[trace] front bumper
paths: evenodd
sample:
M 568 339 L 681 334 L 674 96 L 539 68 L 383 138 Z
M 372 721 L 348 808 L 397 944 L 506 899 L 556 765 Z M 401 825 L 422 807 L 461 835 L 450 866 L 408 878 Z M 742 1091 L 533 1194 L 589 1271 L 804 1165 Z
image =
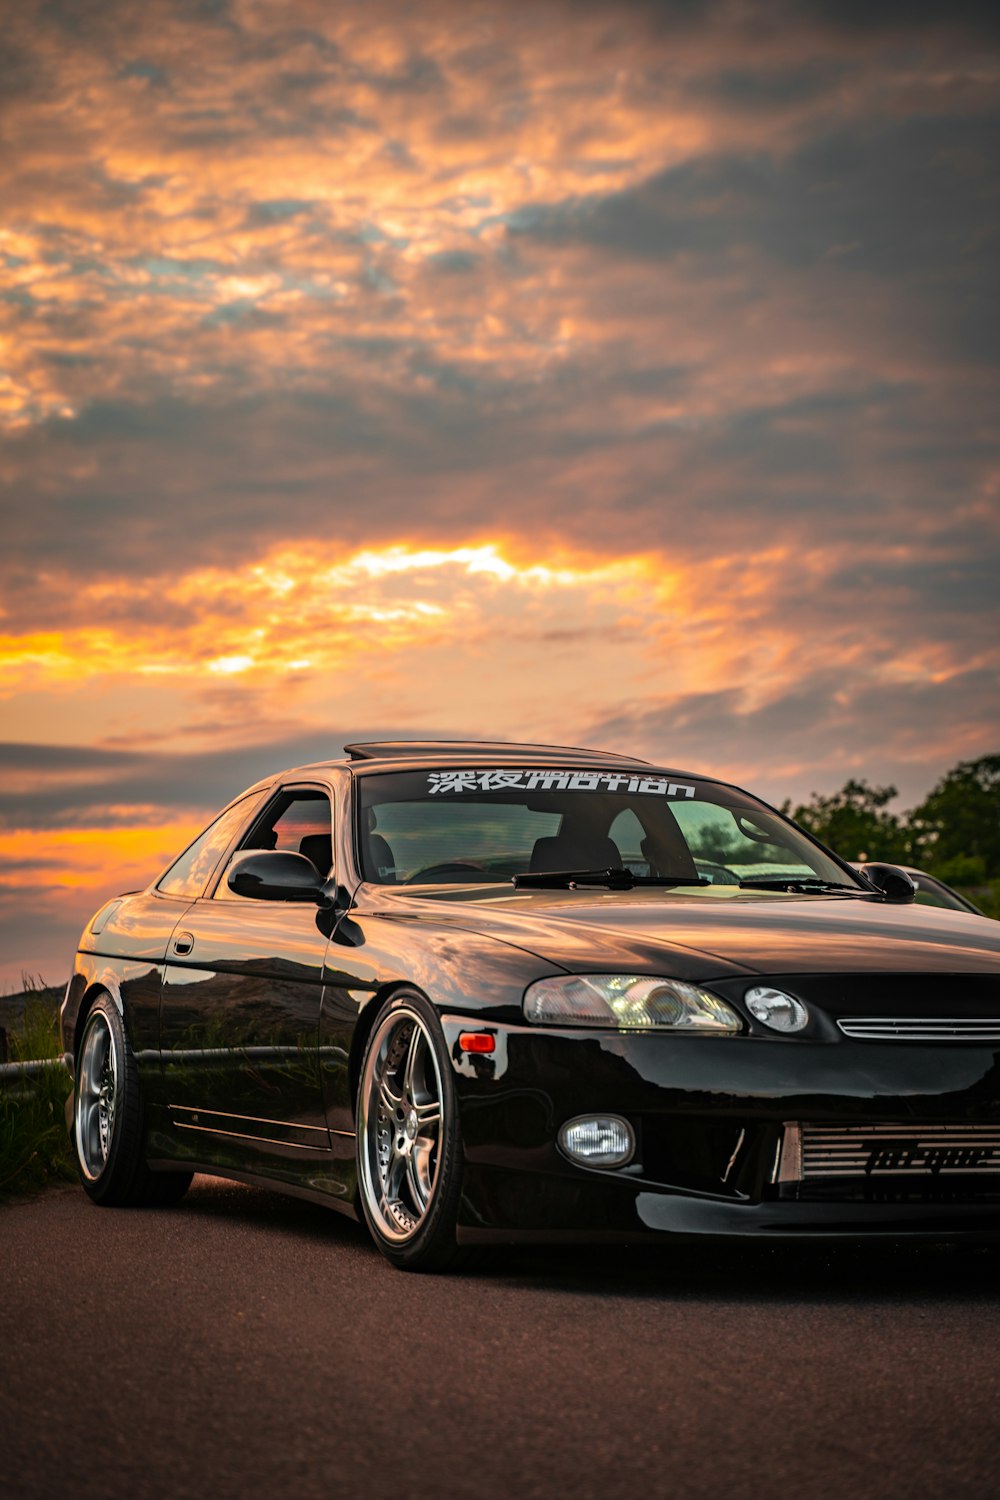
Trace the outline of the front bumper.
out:
M 896 1129 L 938 1140 L 954 1126 L 995 1139 L 1000 1120 L 1000 1048 L 973 1044 L 930 1048 L 916 1044 L 623 1034 L 490 1024 L 496 1050 L 486 1055 L 465 1054 L 458 1048 L 458 1034 L 470 1027 L 470 1017 L 444 1017 L 453 1063 L 467 1165 L 459 1234 L 464 1241 L 654 1239 L 664 1234 L 781 1236 L 966 1235 L 1000 1237 L 1000 1149 L 958 1161 L 941 1152 L 898 1158 L 884 1152 Z M 638 1137 L 635 1159 L 618 1170 L 596 1170 L 570 1162 L 555 1143 L 561 1124 L 582 1114 L 621 1114 Z M 841 1175 L 797 1176 L 786 1144 L 805 1123 L 820 1130 L 832 1126 L 871 1127 L 880 1147 Z

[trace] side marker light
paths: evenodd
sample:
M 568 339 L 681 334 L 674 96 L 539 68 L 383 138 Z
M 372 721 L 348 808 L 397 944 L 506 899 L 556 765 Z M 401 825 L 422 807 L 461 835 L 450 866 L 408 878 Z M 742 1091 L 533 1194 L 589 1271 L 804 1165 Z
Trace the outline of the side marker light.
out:
M 463 1053 L 488 1054 L 495 1052 L 495 1034 L 482 1032 L 462 1032 L 458 1038 L 458 1046 Z

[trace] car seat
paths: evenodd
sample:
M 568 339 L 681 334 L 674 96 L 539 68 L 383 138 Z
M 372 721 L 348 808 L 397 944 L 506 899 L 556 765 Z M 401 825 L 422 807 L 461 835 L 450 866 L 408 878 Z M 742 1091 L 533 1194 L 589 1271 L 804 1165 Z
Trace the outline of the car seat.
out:
M 622 867 L 622 856 L 616 844 L 609 837 L 579 831 L 561 833 L 556 836 L 539 838 L 534 844 L 529 867 L 531 872 L 547 872 L 599 870 Z
M 332 865 L 332 839 L 330 834 L 314 834 L 304 836 L 300 842 L 298 852 L 311 860 L 319 873 L 324 879 L 329 875 Z
M 375 878 L 382 883 L 396 883 L 396 865 L 392 850 L 385 838 L 375 831 L 376 825 L 376 817 L 374 809 L 369 808 L 367 815 L 367 825 L 364 842 L 364 865 L 366 876 Z

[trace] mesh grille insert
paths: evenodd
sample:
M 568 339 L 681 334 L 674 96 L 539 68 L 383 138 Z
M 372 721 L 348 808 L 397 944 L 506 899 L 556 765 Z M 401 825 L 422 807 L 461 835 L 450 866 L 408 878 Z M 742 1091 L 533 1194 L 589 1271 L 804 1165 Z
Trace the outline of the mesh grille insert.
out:
M 917 1175 L 936 1178 L 987 1174 L 1000 1176 L 1000 1125 L 945 1125 L 883 1124 L 842 1126 L 802 1124 L 800 1180 L 847 1176 L 878 1178 L 886 1176 Z

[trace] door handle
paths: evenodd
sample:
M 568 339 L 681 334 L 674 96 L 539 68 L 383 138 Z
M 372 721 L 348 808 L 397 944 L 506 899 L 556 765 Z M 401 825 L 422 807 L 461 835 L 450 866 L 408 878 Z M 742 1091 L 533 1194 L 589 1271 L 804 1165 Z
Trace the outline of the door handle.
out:
M 175 955 L 184 956 L 190 954 L 194 945 L 194 940 L 192 934 L 185 932 L 179 932 L 173 937 L 172 948 Z

